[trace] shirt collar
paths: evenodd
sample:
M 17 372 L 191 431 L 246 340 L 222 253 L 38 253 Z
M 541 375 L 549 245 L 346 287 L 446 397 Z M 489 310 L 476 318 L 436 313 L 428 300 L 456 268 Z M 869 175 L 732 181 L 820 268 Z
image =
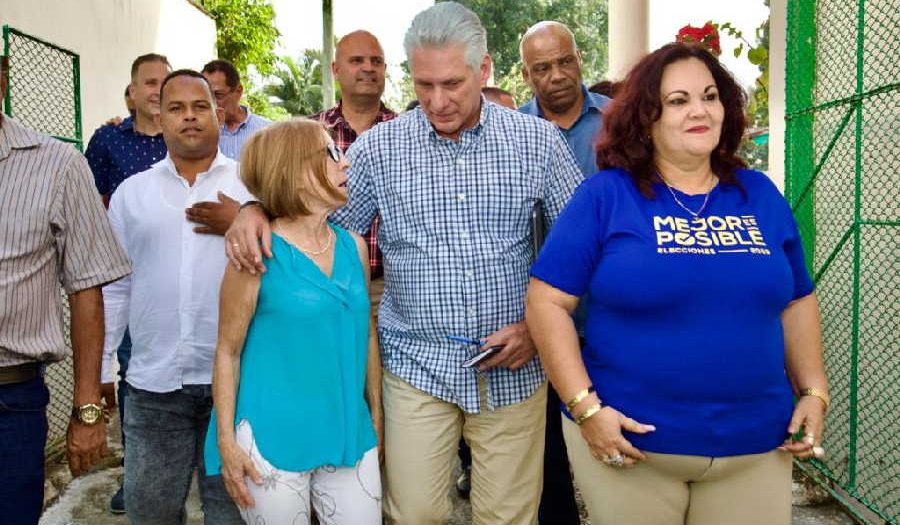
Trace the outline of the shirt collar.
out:
M 602 95 L 594 93 L 589 91 L 584 84 L 580 84 L 580 88 L 584 97 L 580 114 L 576 122 L 583 116 L 591 110 L 602 111 L 603 107 L 608 103 L 609 99 Z M 546 118 L 536 98 L 534 96 L 531 100 L 519 108 L 521 112 L 542 118 Z
M 492 104 L 488 104 L 484 96 L 485 95 L 481 95 L 481 107 L 478 121 L 473 127 L 462 130 L 459 137 L 459 142 L 462 143 L 465 136 L 472 135 L 476 138 L 480 136 L 484 126 L 488 124 L 491 116 L 495 110 Z M 427 117 L 427 116 L 420 106 L 415 108 L 420 123 L 429 134 L 433 140 L 450 140 L 438 134 Z
M 345 125 L 349 127 L 349 124 L 344 117 L 342 109 L 343 107 L 343 103 L 340 99 L 337 105 L 326 111 L 325 119 L 329 128 L 333 128 L 341 124 Z M 381 100 L 379 110 L 374 119 L 373 125 L 383 122 L 389 117 L 394 116 L 394 112 L 387 107 Z
M 239 106 L 246 112 L 245 117 L 238 125 L 234 132 L 230 133 L 235 133 L 239 130 L 246 125 L 253 115 L 253 114 L 249 107 L 242 105 Z M 228 131 L 227 124 L 223 121 L 221 125 L 221 130 Z
M 166 156 L 160 161 L 154 165 L 170 175 L 182 180 L 184 180 L 179 174 L 175 165 L 171 158 L 171 154 L 167 152 Z M 203 173 L 208 174 L 212 173 L 234 161 L 223 154 L 220 149 L 217 149 L 217 153 L 209 168 Z
M 6 158 L 9 154 L 10 150 L 17 149 L 30 149 L 38 146 L 45 140 L 45 136 L 37 132 L 24 127 L 14 119 L 4 115 L 0 124 L 0 159 Z

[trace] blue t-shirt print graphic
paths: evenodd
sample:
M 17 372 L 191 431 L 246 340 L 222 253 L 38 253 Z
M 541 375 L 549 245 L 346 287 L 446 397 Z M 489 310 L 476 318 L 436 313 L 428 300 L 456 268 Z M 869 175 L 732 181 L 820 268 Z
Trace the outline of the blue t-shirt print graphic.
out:
M 671 215 L 654 215 L 652 219 L 656 238 L 657 254 L 689 254 L 712 255 L 728 253 L 749 253 L 769 256 L 771 252 L 766 242 L 755 214 L 744 215 L 715 215 L 687 218 Z
M 792 393 L 784 368 L 784 337 L 780 316 L 790 301 L 811 293 L 813 286 L 806 269 L 799 234 L 787 202 L 764 174 L 747 170 L 737 172 L 741 187 L 720 184 L 712 190 L 703 212 L 696 219 L 688 211 L 702 208 L 705 196 L 671 195 L 662 184 L 657 185 L 655 199 L 642 196 L 627 172 L 605 169 L 581 184 L 553 227 L 531 272 L 533 276 L 573 296 L 584 297 L 587 313 L 582 358 L 600 398 L 629 417 L 658 427 L 652 434 L 627 436 L 637 448 L 653 452 L 721 457 L 766 452 L 782 443 L 792 409 Z

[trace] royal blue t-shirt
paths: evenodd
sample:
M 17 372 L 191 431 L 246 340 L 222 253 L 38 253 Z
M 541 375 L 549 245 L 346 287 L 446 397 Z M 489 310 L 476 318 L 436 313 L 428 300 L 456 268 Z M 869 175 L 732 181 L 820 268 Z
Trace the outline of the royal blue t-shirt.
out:
M 767 452 L 783 443 L 794 403 L 786 372 L 783 330 L 780 316 L 789 302 L 813 292 L 813 285 L 805 266 L 801 240 L 788 204 L 764 173 L 740 169 L 737 176 L 745 192 L 736 186 L 720 184 L 713 189 L 698 220 L 678 205 L 666 187 L 657 183 L 653 200 L 642 196 L 626 171 L 605 169 L 582 183 L 556 222 L 531 272 L 532 276 L 576 297 L 588 293 L 586 343 L 581 353 L 589 375 L 602 401 L 642 423 L 655 425 L 658 430 L 645 435 L 625 434 L 637 448 L 651 452 L 719 457 Z M 704 195 L 690 196 L 674 190 L 681 203 L 695 211 L 702 207 Z

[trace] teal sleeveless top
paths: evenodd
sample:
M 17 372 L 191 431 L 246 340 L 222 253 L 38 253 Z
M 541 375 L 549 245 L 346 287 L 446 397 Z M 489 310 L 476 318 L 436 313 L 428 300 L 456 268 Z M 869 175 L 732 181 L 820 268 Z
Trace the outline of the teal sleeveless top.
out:
M 261 275 L 256 312 L 249 326 L 241 358 L 240 377 L 235 410 L 235 426 L 244 419 L 249 420 L 259 452 L 276 468 L 288 471 L 305 471 L 325 465 L 354 466 L 364 453 L 377 444 L 368 406 L 364 398 L 369 328 L 369 299 L 355 241 L 347 231 L 335 225 L 330 225 L 335 234 L 334 260 L 331 279 L 324 275 L 311 259 L 275 233 L 272 237 L 273 258 L 267 261 L 267 271 Z M 216 416 L 213 410 L 204 448 L 207 475 L 220 474 L 221 462 L 217 446 Z

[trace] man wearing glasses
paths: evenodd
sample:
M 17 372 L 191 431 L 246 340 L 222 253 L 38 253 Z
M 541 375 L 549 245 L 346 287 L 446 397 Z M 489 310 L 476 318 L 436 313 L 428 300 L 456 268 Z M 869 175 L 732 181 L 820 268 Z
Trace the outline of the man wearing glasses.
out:
M 255 132 L 269 125 L 271 121 L 252 113 L 248 107 L 240 104 L 243 93 L 243 88 L 238 71 L 233 64 L 225 60 L 218 59 L 209 62 L 202 68 L 202 73 L 211 86 L 217 105 L 224 110 L 224 117 L 220 130 L 219 148 L 225 156 L 238 161 L 243 144 Z

